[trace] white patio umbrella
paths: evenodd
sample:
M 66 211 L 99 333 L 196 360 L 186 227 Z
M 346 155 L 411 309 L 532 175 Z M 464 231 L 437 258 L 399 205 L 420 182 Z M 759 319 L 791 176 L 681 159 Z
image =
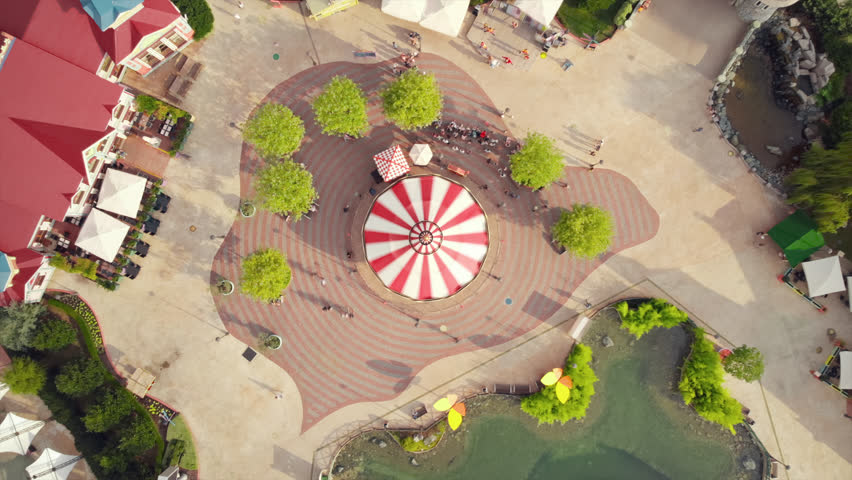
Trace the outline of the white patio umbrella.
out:
M 838 255 L 817 260 L 802 263 L 808 286 L 808 293 L 810 297 L 814 297 L 846 290 L 844 283 Z
M 123 241 L 129 231 L 130 226 L 95 208 L 90 213 L 85 220 L 76 241 L 77 246 L 109 262 L 114 260 L 120 249 Z
M 0 426 L 0 452 L 10 452 L 22 455 L 26 454 L 35 436 L 45 424 L 43 421 L 31 420 L 20 417 L 12 413 L 8 413 Z
M 546 27 L 548 27 L 552 21 L 562 3 L 562 0 L 516 0 L 513 5 L 535 20 Z
M 102 210 L 133 218 L 137 216 L 146 185 L 148 179 L 115 169 L 107 169 L 99 192 L 97 207 Z
M 77 462 L 83 456 L 76 456 L 63 454 L 49 448 L 46 448 L 34 463 L 25 468 L 31 480 L 64 480 L 67 478 Z
M 427 144 L 416 144 L 411 148 L 409 156 L 412 160 L 414 165 L 425 166 L 429 164 L 433 155 L 430 146 Z

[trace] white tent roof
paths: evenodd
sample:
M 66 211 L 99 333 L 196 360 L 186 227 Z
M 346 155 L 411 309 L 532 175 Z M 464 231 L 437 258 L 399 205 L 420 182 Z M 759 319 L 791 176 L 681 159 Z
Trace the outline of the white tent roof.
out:
M 549 26 L 562 3 L 562 0 L 516 0 L 513 5 L 544 26 Z
M 25 455 L 35 436 L 44 425 L 43 421 L 30 420 L 18 416 L 12 413 L 8 413 L 0 426 L 0 452 L 11 452 L 21 455 Z
M 77 461 L 81 457 L 63 454 L 46 447 L 42 453 L 35 462 L 28 466 L 26 470 L 32 480 L 65 480 L 73 469 Z
M 8 393 L 10 389 L 8 385 L 2 382 L 0 382 L 0 400 L 4 397 L 6 393 Z
M 420 25 L 424 27 L 444 34 L 453 37 L 457 37 L 459 33 L 467 13 L 467 9 L 469 5 L 469 1 L 465 0 L 428 0 L 425 9 Z
M 839 388 L 846 390 L 852 389 L 852 351 L 842 351 L 839 353 L 840 359 L 840 375 Z
M 838 255 L 817 260 L 802 263 L 808 286 L 808 295 L 812 297 L 843 291 L 846 289 L 841 271 L 840 263 Z
M 426 0 L 382 0 L 382 4 L 381 9 L 383 13 L 402 19 L 413 22 L 419 22 L 424 16 Z
M 410 157 L 415 165 L 423 166 L 428 165 L 430 161 L 433 156 L 430 146 L 427 144 L 415 144 L 410 151 Z
M 850 277 L 847 277 L 847 291 L 848 289 L 847 298 L 852 299 L 852 276 L 848 276 Z M 849 304 L 850 306 L 850 311 L 852 311 L 852 300 L 850 300 Z
M 137 216 L 147 181 L 145 178 L 115 169 L 107 169 L 100 191 L 97 204 L 98 208 L 121 215 L 133 218 Z
M 95 208 L 90 213 L 83 223 L 76 242 L 77 246 L 107 261 L 112 262 L 120 250 L 123 241 L 129 231 L 130 226 Z

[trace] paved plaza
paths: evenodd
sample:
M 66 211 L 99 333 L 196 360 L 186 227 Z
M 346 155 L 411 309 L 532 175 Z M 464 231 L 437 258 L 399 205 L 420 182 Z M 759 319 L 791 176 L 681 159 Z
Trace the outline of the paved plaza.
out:
M 449 391 L 466 393 L 491 383 L 527 382 L 564 357 L 569 343 L 566 333 L 588 298 L 595 306 L 628 295 L 659 295 L 670 298 L 717 332 L 724 343 L 757 345 L 766 356 L 767 370 L 760 384 L 727 383 L 734 395 L 750 408 L 756 431 L 772 454 L 792 466 L 785 478 L 852 478 L 852 434 L 840 396 L 813 380 L 807 371 L 825 361 L 826 329 L 833 326 L 841 338 L 852 338 L 852 323 L 839 300 L 828 299 L 829 312 L 821 315 L 775 279 L 785 268 L 773 249 L 754 247 L 754 232 L 766 230 L 784 217 L 789 209 L 733 156 L 706 117 L 704 107 L 713 79 L 745 29 L 727 2 L 685 1 L 693 10 L 662 0 L 594 54 L 572 43 L 524 69 L 490 69 L 466 37 L 449 38 L 381 14 L 378 0 L 366 0 L 350 10 L 316 22 L 305 17 L 295 2 L 276 9 L 259 0 L 246 0 L 244 10 L 231 1 L 212 0 L 217 27 L 195 55 L 206 66 L 183 106 L 198 119 L 182 158 L 169 162 L 164 189 L 173 199 L 138 278 L 113 293 L 59 271 L 53 286 L 80 291 L 98 313 L 111 357 L 120 365 L 146 368 L 158 376 L 151 394 L 183 412 L 196 438 L 202 478 L 306 479 L 326 462 L 336 440 L 367 425 L 406 425 L 411 404 L 429 404 Z M 371 156 L 394 141 L 407 146 L 417 138 L 431 139 L 430 131 L 404 134 L 385 125 L 373 94 L 369 111 L 374 133 L 350 145 L 317 133 L 307 102 L 334 73 L 350 75 L 372 93 L 390 78 L 390 63 L 412 29 L 424 35 L 419 67 L 434 73 L 447 94 L 445 119 L 459 118 L 519 137 L 536 130 L 557 139 L 569 162 L 562 180 L 572 188 L 550 187 L 538 196 L 527 192 L 498 209 L 505 182 L 480 155 L 452 159 L 472 171 L 462 182 L 487 211 L 492 243 L 483 268 L 503 281 L 481 275 L 466 289 L 434 307 L 408 309 L 404 301 L 383 289 L 359 255 L 360 223 L 369 207 Z M 306 122 L 306 140 L 296 158 L 313 172 L 320 196 L 320 210 L 312 219 L 290 224 L 264 212 L 245 220 L 236 214 L 240 198 L 246 196 L 257 161 L 236 127 L 267 97 L 291 106 Z M 578 262 L 556 254 L 547 243 L 547 226 L 556 209 L 578 201 L 598 203 L 613 211 L 619 224 L 616 248 L 603 263 Z M 240 258 L 262 245 L 285 250 L 295 271 L 285 304 L 278 307 L 250 302 L 238 295 L 213 297 L 210 282 L 218 273 L 235 279 Z M 265 329 L 284 336 L 286 346 L 273 355 L 248 362 L 240 354 Z M 600 155 L 605 165 L 588 172 L 585 137 L 607 139 Z M 355 319 L 328 318 L 319 307 L 324 300 L 355 311 Z M 377 58 L 353 57 L 353 51 L 376 51 Z M 531 207 L 543 201 L 551 207 L 535 216 Z M 713 29 L 699 28 L 702 19 L 713 19 Z M 575 64 L 567 73 L 559 67 L 568 58 Z M 508 106 L 514 117 L 501 119 L 498 113 Z M 458 343 L 434 328 L 443 324 Z M 434 165 L 427 172 L 451 175 Z M 518 48 L 531 45 L 519 34 Z

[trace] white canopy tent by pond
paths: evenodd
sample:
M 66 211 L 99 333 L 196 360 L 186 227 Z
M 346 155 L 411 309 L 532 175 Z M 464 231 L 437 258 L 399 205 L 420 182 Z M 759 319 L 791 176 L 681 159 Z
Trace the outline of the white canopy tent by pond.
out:
M 423 18 L 425 10 L 425 0 L 382 0 L 381 12 L 405 20 L 412 22 L 418 22 Z
M 103 181 L 98 198 L 97 207 L 102 210 L 133 218 L 137 216 L 147 182 L 146 178 L 115 169 L 107 169 Z
M 813 298 L 818 296 L 843 291 L 847 289 L 844 283 L 838 255 L 817 260 L 802 263 L 808 286 L 808 295 Z
M 8 413 L 0 426 L 0 452 L 10 452 L 22 455 L 26 454 L 34 438 L 45 424 L 43 421 L 31 420 L 20 417 L 12 413 Z
M 514 6 L 539 23 L 548 27 L 553 20 L 558 10 L 562 3 L 562 0 L 515 0 Z
M 848 276 L 850 277 L 846 277 L 847 283 L 847 288 L 848 292 L 847 295 L 847 299 L 850 299 L 849 304 L 850 308 L 850 312 L 852 312 L 852 276 Z
M 120 249 L 123 241 L 129 231 L 130 226 L 95 208 L 90 213 L 83 223 L 76 242 L 77 246 L 109 262 L 114 260 Z
M 26 470 L 31 480 L 64 480 L 67 478 L 77 462 L 83 456 L 76 456 L 63 454 L 46 447 L 42 453 L 35 462 L 28 466 Z
M 433 156 L 430 146 L 427 144 L 415 144 L 411 149 L 409 155 L 412 160 L 413 164 L 419 166 L 425 166 L 429 164 Z

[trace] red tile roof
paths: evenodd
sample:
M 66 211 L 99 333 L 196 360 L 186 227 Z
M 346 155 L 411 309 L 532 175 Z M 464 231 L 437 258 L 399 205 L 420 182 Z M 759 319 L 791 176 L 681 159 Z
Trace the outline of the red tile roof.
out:
M 90 72 L 96 72 L 106 51 L 114 61 L 119 62 L 131 53 L 143 36 L 167 26 L 181 15 L 169 0 L 145 0 L 142 9 L 117 29 L 110 29 L 103 32 L 83 9 L 79 0 L 14 0 L 6 3 L 0 12 L 0 29 L 32 44 Z

